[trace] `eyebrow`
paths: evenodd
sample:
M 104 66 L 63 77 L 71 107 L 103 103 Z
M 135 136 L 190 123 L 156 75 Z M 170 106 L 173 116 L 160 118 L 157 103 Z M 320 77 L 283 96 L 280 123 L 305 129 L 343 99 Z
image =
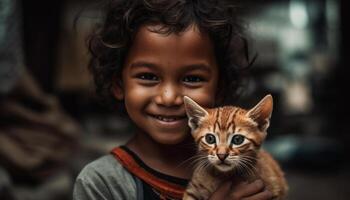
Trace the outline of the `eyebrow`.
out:
M 209 73 L 213 72 L 212 71 L 209 65 L 203 63 L 200 63 L 196 64 L 192 64 L 184 66 L 184 69 L 191 71 L 194 70 L 203 70 Z M 158 65 L 153 63 L 142 61 L 138 61 L 133 63 L 129 66 L 132 68 L 143 67 L 154 69 L 157 69 L 158 67 Z
M 149 62 L 142 61 L 138 61 L 133 63 L 129 66 L 132 68 L 142 67 L 153 68 L 157 68 L 157 65 Z

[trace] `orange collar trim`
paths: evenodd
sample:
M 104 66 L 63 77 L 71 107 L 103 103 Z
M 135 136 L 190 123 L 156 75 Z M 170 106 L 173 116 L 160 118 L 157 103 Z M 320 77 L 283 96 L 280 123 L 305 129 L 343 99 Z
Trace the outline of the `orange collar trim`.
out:
M 117 160 L 118 159 L 123 166 L 125 168 L 130 172 L 142 180 L 150 185 L 159 192 L 161 196 L 166 197 L 174 198 L 178 199 L 182 199 L 182 197 L 186 188 L 182 186 L 171 183 L 165 180 L 159 178 L 147 171 L 138 164 L 130 154 L 121 148 L 119 147 L 115 147 L 111 152 L 114 156 Z

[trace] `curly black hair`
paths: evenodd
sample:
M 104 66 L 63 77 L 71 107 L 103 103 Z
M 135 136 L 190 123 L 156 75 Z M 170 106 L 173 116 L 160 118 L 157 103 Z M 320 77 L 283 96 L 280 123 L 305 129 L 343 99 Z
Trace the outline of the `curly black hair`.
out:
M 243 72 L 253 63 L 254 59 L 249 59 L 247 42 L 243 34 L 244 29 L 237 15 L 237 6 L 233 5 L 232 1 L 218 0 L 109 0 L 106 6 L 106 14 L 103 23 L 91 35 L 88 39 L 89 50 L 92 56 L 89 64 L 89 68 L 93 75 L 96 87 L 97 94 L 105 100 L 110 100 L 115 103 L 117 102 L 111 92 L 112 84 L 114 76 L 120 76 L 125 58 L 134 36 L 140 26 L 146 24 L 162 24 L 158 30 L 151 30 L 163 34 L 180 33 L 190 26 L 195 25 L 202 31 L 208 34 L 214 45 L 216 58 L 219 68 L 219 83 L 217 96 L 219 100 L 218 105 L 230 104 L 237 98 Z

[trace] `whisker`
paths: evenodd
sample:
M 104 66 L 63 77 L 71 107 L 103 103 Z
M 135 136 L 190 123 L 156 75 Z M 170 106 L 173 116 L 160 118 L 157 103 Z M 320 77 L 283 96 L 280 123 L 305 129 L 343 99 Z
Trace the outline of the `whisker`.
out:
M 243 176 L 249 176 L 251 174 L 250 170 L 244 163 L 240 162 L 239 164 L 239 168 Z
M 248 173 L 248 175 L 255 175 L 255 174 L 257 171 L 255 166 L 243 159 L 240 160 L 240 165 L 245 168 L 245 169 Z
M 179 167 L 189 162 L 191 163 L 189 164 L 190 166 L 194 164 L 199 160 L 207 157 L 205 156 L 200 154 L 198 155 L 199 154 L 195 155 L 183 161 L 179 164 L 176 166 Z

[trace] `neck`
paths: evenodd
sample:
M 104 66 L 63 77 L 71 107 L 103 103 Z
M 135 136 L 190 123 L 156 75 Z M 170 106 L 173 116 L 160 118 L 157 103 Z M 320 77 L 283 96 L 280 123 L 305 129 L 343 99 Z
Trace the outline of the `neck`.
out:
M 136 134 L 127 144 L 127 146 L 141 157 L 146 159 L 150 159 L 152 158 L 156 159 L 161 160 L 168 163 L 173 163 L 187 159 L 192 156 L 195 155 L 196 151 L 195 145 L 193 139 L 190 134 L 184 141 L 178 144 L 171 144 L 173 145 L 166 144 L 162 144 L 158 143 L 151 138 L 146 134 Z
M 162 144 L 158 143 L 151 138 L 146 134 L 138 133 L 125 145 L 133 151 L 149 166 L 163 173 L 183 178 L 189 178 L 192 170 L 190 163 L 192 162 L 186 161 L 190 158 L 196 154 L 196 148 L 193 139 L 190 134 L 184 141 L 178 144 L 171 145 L 167 144 Z

